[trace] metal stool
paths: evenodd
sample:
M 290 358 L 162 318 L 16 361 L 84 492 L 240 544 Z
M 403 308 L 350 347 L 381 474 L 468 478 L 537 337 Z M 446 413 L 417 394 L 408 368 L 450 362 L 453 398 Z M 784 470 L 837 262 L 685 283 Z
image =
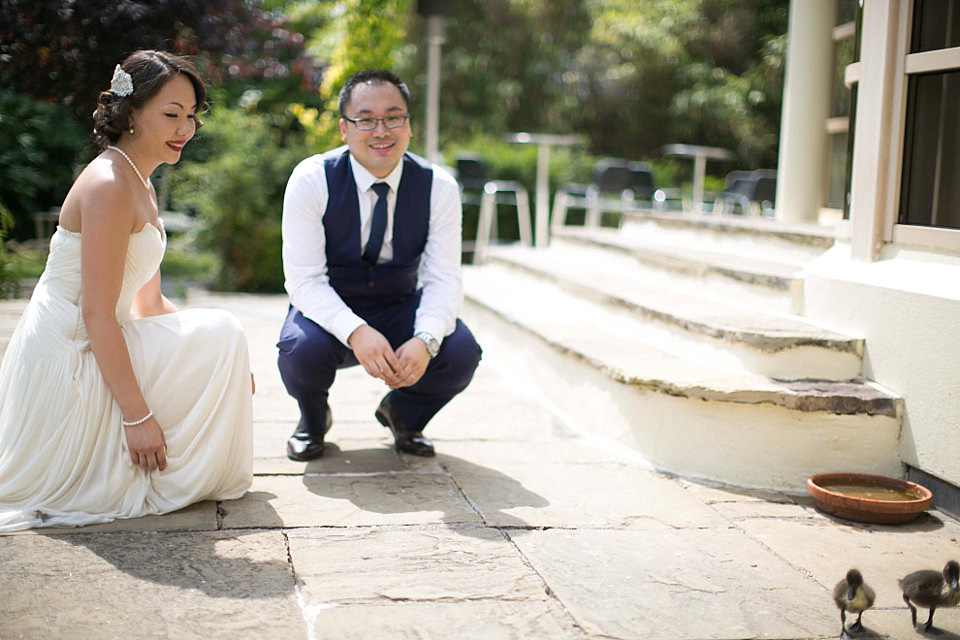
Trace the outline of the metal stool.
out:
M 473 264 L 481 264 L 491 238 L 498 238 L 496 214 L 497 205 L 502 204 L 516 206 L 520 244 L 532 247 L 532 234 L 528 191 L 519 181 L 485 180 L 486 169 L 482 161 L 477 157 L 464 156 L 457 159 L 458 177 L 462 188 L 461 195 L 463 204 L 477 204 L 476 196 L 469 191 L 479 188 L 479 213 L 476 238 L 473 254 Z

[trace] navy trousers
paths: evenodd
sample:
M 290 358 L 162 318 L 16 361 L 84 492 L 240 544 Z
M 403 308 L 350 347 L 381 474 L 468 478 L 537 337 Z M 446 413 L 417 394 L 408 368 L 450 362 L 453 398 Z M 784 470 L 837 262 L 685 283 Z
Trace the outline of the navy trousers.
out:
M 291 306 L 281 331 L 278 347 L 278 365 L 283 382 L 289 394 L 298 401 L 301 413 L 300 432 L 323 434 L 328 407 L 328 398 L 337 370 L 359 364 L 353 352 L 332 335 Z M 443 339 L 439 353 L 430 361 L 424 374 L 415 385 L 387 392 L 385 399 L 397 412 L 409 431 L 422 431 L 432 417 L 456 395 L 467 387 L 481 358 L 481 349 L 467 326 L 458 318 L 454 333 Z M 386 306 L 355 310 L 369 325 L 381 332 L 395 349 L 412 337 L 415 313 L 421 296 L 414 294 Z

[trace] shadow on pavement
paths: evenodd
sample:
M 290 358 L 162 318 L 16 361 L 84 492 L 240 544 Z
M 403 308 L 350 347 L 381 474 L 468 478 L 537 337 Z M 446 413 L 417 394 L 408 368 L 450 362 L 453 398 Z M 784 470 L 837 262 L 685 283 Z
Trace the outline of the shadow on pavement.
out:
M 328 499 L 348 501 L 362 511 L 387 515 L 440 510 L 443 523 L 450 525 L 473 525 L 510 527 L 527 528 L 530 524 L 507 512 L 518 507 L 546 507 L 550 504 L 545 498 L 527 489 L 519 482 L 499 471 L 442 453 L 435 458 L 411 461 L 410 468 L 399 472 L 391 470 L 397 455 L 392 450 L 379 449 L 349 450 L 350 457 L 357 462 L 349 476 L 338 473 L 325 474 L 321 462 L 307 468 L 308 474 L 303 477 L 304 486 L 314 494 Z M 457 478 L 468 476 L 484 478 L 474 495 L 467 495 Z M 471 528 L 459 526 L 456 530 L 469 535 Z
M 217 531 L 110 532 L 93 534 L 50 536 L 78 547 L 83 547 L 128 576 L 138 579 L 189 591 L 195 590 L 214 598 L 266 599 L 289 596 L 294 591 L 294 579 L 287 558 L 286 543 L 280 531 L 262 530 L 238 531 Z M 279 527 L 280 518 L 275 517 Z

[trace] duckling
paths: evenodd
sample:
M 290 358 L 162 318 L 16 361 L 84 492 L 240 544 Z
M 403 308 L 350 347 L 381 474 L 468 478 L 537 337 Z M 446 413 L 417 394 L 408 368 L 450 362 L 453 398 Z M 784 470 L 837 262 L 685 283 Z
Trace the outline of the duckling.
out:
M 932 621 L 935 610 L 939 607 L 956 606 L 960 601 L 960 565 L 956 561 L 951 560 L 945 566 L 941 573 L 934 570 L 921 570 L 911 573 L 898 581 L 903 594 L 903 598 L 910 609 L 913 626 L 916 627 L 916 609 L 913 605 L 929 608 L 929 617 L 924 629 L 927 632 L 940 633 L 932 627 Z
M 864 631 L 861 620 L 864 611 L 873 605 L 875 598 L 874 590 L 865 584 L 861 573 L 855 567 L 847 571 L 846 578 L 837 583 L 833 591 L 833 598 L 841 614 L 841 638 L 852 638 L 845 625 L 845 615 L 847 611 L 858 614 L 857 620 L 849 629 L 858 632 Z

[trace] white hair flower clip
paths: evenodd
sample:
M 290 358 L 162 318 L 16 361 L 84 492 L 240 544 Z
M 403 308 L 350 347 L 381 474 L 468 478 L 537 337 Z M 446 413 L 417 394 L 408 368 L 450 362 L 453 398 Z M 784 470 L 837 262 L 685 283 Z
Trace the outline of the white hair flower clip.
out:
M 119 64 L 117 64 L 111 82 L 111 91 L 115 94 L 122 97 L 130 95 L 134 89 L 131 76 L 122 69 Z

